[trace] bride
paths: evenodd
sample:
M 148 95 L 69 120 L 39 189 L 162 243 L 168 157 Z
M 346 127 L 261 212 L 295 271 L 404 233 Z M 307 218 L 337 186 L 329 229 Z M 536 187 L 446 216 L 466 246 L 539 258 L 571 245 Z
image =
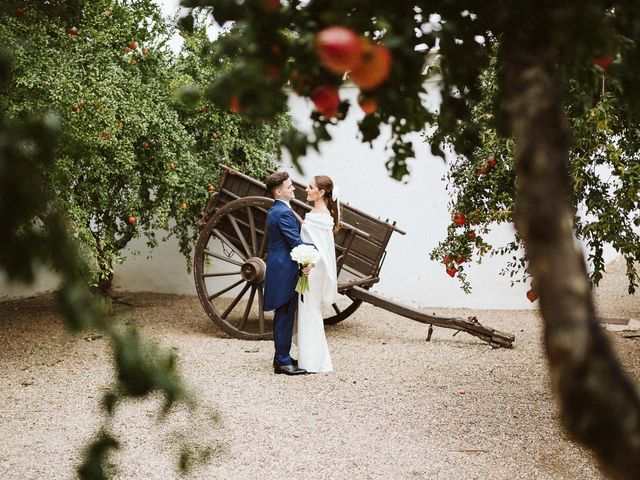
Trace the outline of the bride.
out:
M 313 202 L 313 209 L 307 213 L 301 227 L 301 238 L 306 243 L 312 243 L 318 249 L 319 258 L 309 273 L 309 290 L 298 299 L 297 338 L 298 366 L 310 372 L 331 372 L 333 368 L 326 339 L 321 308 L 322 303 L 332 305 L 337 299 L 337 280 L 334 235 L 339 230 L 339 213 L 332 180 L 327 176 L 314 176 L 306 189 L 308 202 Z

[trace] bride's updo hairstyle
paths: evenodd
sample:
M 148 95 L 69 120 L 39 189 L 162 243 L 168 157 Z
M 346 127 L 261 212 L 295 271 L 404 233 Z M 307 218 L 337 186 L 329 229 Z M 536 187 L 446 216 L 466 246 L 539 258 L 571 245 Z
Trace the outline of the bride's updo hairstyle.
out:
M 337 200 L 333 196 L 333 182 L 330 177 L 323 175 L 314 176 L 314 182 L 319 190 L 324 190 L 324 198 L 331 215 L 334 220 L 334 226 L 333 230 L 334 234 L 338 232 L 339 228 L 340 214 L 338 207 Z

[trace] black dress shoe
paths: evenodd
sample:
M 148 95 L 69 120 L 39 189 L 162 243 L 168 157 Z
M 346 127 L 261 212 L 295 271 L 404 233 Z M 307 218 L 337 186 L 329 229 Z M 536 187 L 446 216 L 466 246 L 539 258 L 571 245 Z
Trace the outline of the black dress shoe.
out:
M 292 358 L 292 364 L 297 367 L 298 366 L 298 362 L 297 360 Z M 276 367 L 277 365 L 275 359 L 273 361 L 273 367 Z
M 291 365 L 276 365 L 274 368 L 274 372 L 275 374 L 298 375 L 307 373 L 306 370 L 298 368 L 297 366 Z

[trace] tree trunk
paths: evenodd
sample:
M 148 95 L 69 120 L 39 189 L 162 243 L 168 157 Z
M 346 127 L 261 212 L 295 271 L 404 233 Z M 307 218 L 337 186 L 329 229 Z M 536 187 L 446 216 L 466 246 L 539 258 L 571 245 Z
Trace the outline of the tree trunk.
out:
M 542 44 L 538 49 L 518 44 L 518 39 L 503 39 L 505 98 L 509 127 L 517 147 L 516 155 L 517 187 L 515 224 L 524 241 L 530 270 L 538 285 L 541 311 L 544 322 L 544 342 L 549 365 L 552 388 L 559 402 L 561 421 L 571 437 L 593 451 L 603 470 L 613 479 L 640 479 L 640 399 L 633 384 L 621 367 L 597 319 L 583 253 L 576 243 L 573 231 L 574 214 L 570 199 L 571 185 L 568 166 L 570 137 L 560 98 L 559 83 L 554 71 L 552 50 Z
M 113 270 L 107 273 L 103 272 L 100 273 L 100 277 L 97 286 L 97 290 L 103 297 L 108 298 L 112 298 L 113 288 Z

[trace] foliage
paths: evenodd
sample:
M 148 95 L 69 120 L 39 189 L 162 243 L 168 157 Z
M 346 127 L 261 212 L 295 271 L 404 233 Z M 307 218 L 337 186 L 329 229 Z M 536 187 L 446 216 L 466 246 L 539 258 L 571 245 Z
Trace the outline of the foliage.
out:
M 122 252 L 132 238 L 144 236 L 149 247 L 157 245 L 155 230 L 166 229 L 178 237 L 182 253 L 189 259 L 198 214 L 210 195 L 209 185 L 215 186 L 220 164 L 231 160 L 239 167 L 252 173 L 265 170 L 277 153 L 274 127 L 242 128 L 237 115 L 208 106 L 207 115 L 186 106 L 174 89 L 214 74 L 217 63 L 200 57 L 204 42 L 203 38 L 177 61 L 168 44 L 172 30 L 161 16 L 158 7 L 150 0 L 98 0 L 67 3 L 23 3 L 19 15 L 11 4 L 4 6 L 0 40 L 14 56 L 13 81 L 0 100 L 0 109 L 7 118 L 18 118 L 31 112 L 56 111 L 62 123 L 62 137 L 55 154 L 56 162 L 48 172 L 48 180 L 54 189 L 57 208 L 66 214 L 66 220 L 98 276 L 92 281 L 109 294 L 114 262 L 122 262 Z M 206 145 L 197 134 L 215 129 L 223 135 L 217 148 Z
M 576 234 L 588 244 L 593 280 L 596 284 L 603 274 L 603 248 L 608 242 L 626 259 L 630 293 L 637 286 L 638 232 L 633 223 L 639 224 L 637 195 L 640 185 L 636 156 L 638 129 L 637 115 L 638 93 L 633 83 L 634 68 L 621 68 L 637 57 L 637 2 L 624 3 L 593 1 L 584 9 L 566 1 L 556 2 L 551 10 L 532 2 L 510 2 L 509 7 L 493 2 L 414 2 L 370 3 L 365 10 L 357 1 L 291 2 L 216 0 L 183 0 L 184 6 L 201 7 L 214 6 L 213 15 L 219 23 L 235 21 L 235 31 L 216 45 L 220 52 L 240 55 L 232 70 L 212 83 L 210 96 L 222 106 L 237 98 L 245 118 L 268 118 L 285 108 L 284 88 L 291 88 L 297 93 L 311 98 L 318 87 L 338 87 L 349 77 L 332 71 L 319 54 L 316 40 L 326 28 L 341 25 L 388 48 L 394 61 L 388 79 L 375 89 L 361 88 L 361 95 L 376 102 L 378 107 L 358 124 L 363 143 L 379 137 L 381 124 L 391 125 L 390 155 L 387 165 L 392 176 L 399 179 L 409 173 L 405 162 L 417 148 L 405 139 L 406 133 L 436 126 L 427 138 L 433 152 L 444 157 L 444 149 L 453 149 L 457 155 L 446 178 L 452 195 L 451 214 L 465 213 L 465 224 L 451 223 L 446 237 L 432 253 L 432 258 L 446 263 L 451 275 L 458 276 L 465 291 L 469 290 L 464 263 L 474 259 L 480 260 L 488 251 L 515 255 L 507 270 L 513 276 L 520 270 L 528 277 L 521 239 L 493 248 L 482 237 L 497 223 L 512 222 L 516 183 L 514 167 L 515 146 L 506 127 L 501 62 L 507 48 L 500 40 L 504 33 L 550 41 L 557 50 L 549 51 L 564 92 L 564 103 L 574 138 L 571 166 L 575 197 L 571 200 L 580 213 L 576 218 Z M 331 138 L 325 126 L 339 122 L 353 105 L 343 100 L 337 117 L 324 116 L 320 107 L 313 114 L 313 134 L 308 136 L 296 131 L 288 131 L 281 140 L 295 161 L 308 150 Z M 438 81 L 443 99 L 438 112 L 427 111 L 424 100 L 426 79 L 430 76 Z M 494 168 L 484 169 L 490 157 L 498 163 Z M 610 57 L 614 64 L 601 63 Z
M 225 107 L 220 108 L 207 98 L 206 89 L 210 82 L 230 69 L 230 60 L 215 53 L 214 44 L 207 37 L 205 18 L 200 18 L 195 22 L 193 30 L 189 34 L 182 32 L 184 44 L 175 62 L 171 84 L 172 89 L 180 94 L 174 106 L 181 124 L 194 142 L 194 154 L 197 164 L 204 167 L 204 172 L 219 172 L 219 165 L 226 165 L 258 178 L 265 176 L 268 170 L 274 167 L 275 159 L 279 157 L 279 132 L 290 125 L 289 116 L 284 113 L 277 116 L 273 124 L 267 124 L 263 122 L 247 123 L 237 114 Z M 177 222 L 173 230 L 179 238 L 181 250 L 189 259 L 193 242 L 199 231 L 193 228 L 193 223 Z M 202 199 L 187 205 L 187 217 L 195 219 L 207 200 L 203 195 Z M 207 192 L 204 187 L 200 192 Z
M 611 244 L 623 257 L 627 265 L 630 293 L 635 293 L 639 276 L 634 263 L 640 261 L 640 236 L 636 227 L 640 225 L 640 205 L 638 194 L 640 187 L 640 165 L 637 158 L 637 139 L 640 126 L 624 100 L 624 92 L 619 82 L 599 66 L 592 64 L 581 82 L 573 78 L 565 79 L 565 111 L 574 139 L 571 151 L 571 176 L 573 184 L 572 205 L 576 209 L 575 232 L 577 237 L 584 240 L 589 252 L 589 261 L 592 266 L 590 277 L 596 285 L 601 278 L 605 267 L 603 257 L 605 243 Z M 462 256 L 468 261 L 477 255 L 478 260 L 492 248 L 482 238 L 496 224 L 513 221 L 516 181 L 514 143 L 506 133 L 498 130 L 494 119 L 493 100 L 499 93 L 496 71 L 496 58 L 494 54 L 491 64 L 481 75 L 481 100 L 472 103 L 472 122 L 478 126 L 482 142 L 469 157 L 460 155 L 455 158 L 446 176 L 447 186 L 453 200 L 450 205 L 451 212 L 464 212 L 468 218 L 468 224 L 459 226 L 452 222 L 448 229 L 446 237 L 431 254 L 432 259 L 441 260 L 447 256 L 451 259 L 448 263 L 456 266 L 463 288 L 470 289 L 464 273 L 464 265 L 456 265 L 453 259 Z M 495 253 L 513 255 L 506 270 L 512 278 L 520 271 L 529 277 L 522 240 L 517 233 L 514 240 L 499 248 L 492 247 Z

